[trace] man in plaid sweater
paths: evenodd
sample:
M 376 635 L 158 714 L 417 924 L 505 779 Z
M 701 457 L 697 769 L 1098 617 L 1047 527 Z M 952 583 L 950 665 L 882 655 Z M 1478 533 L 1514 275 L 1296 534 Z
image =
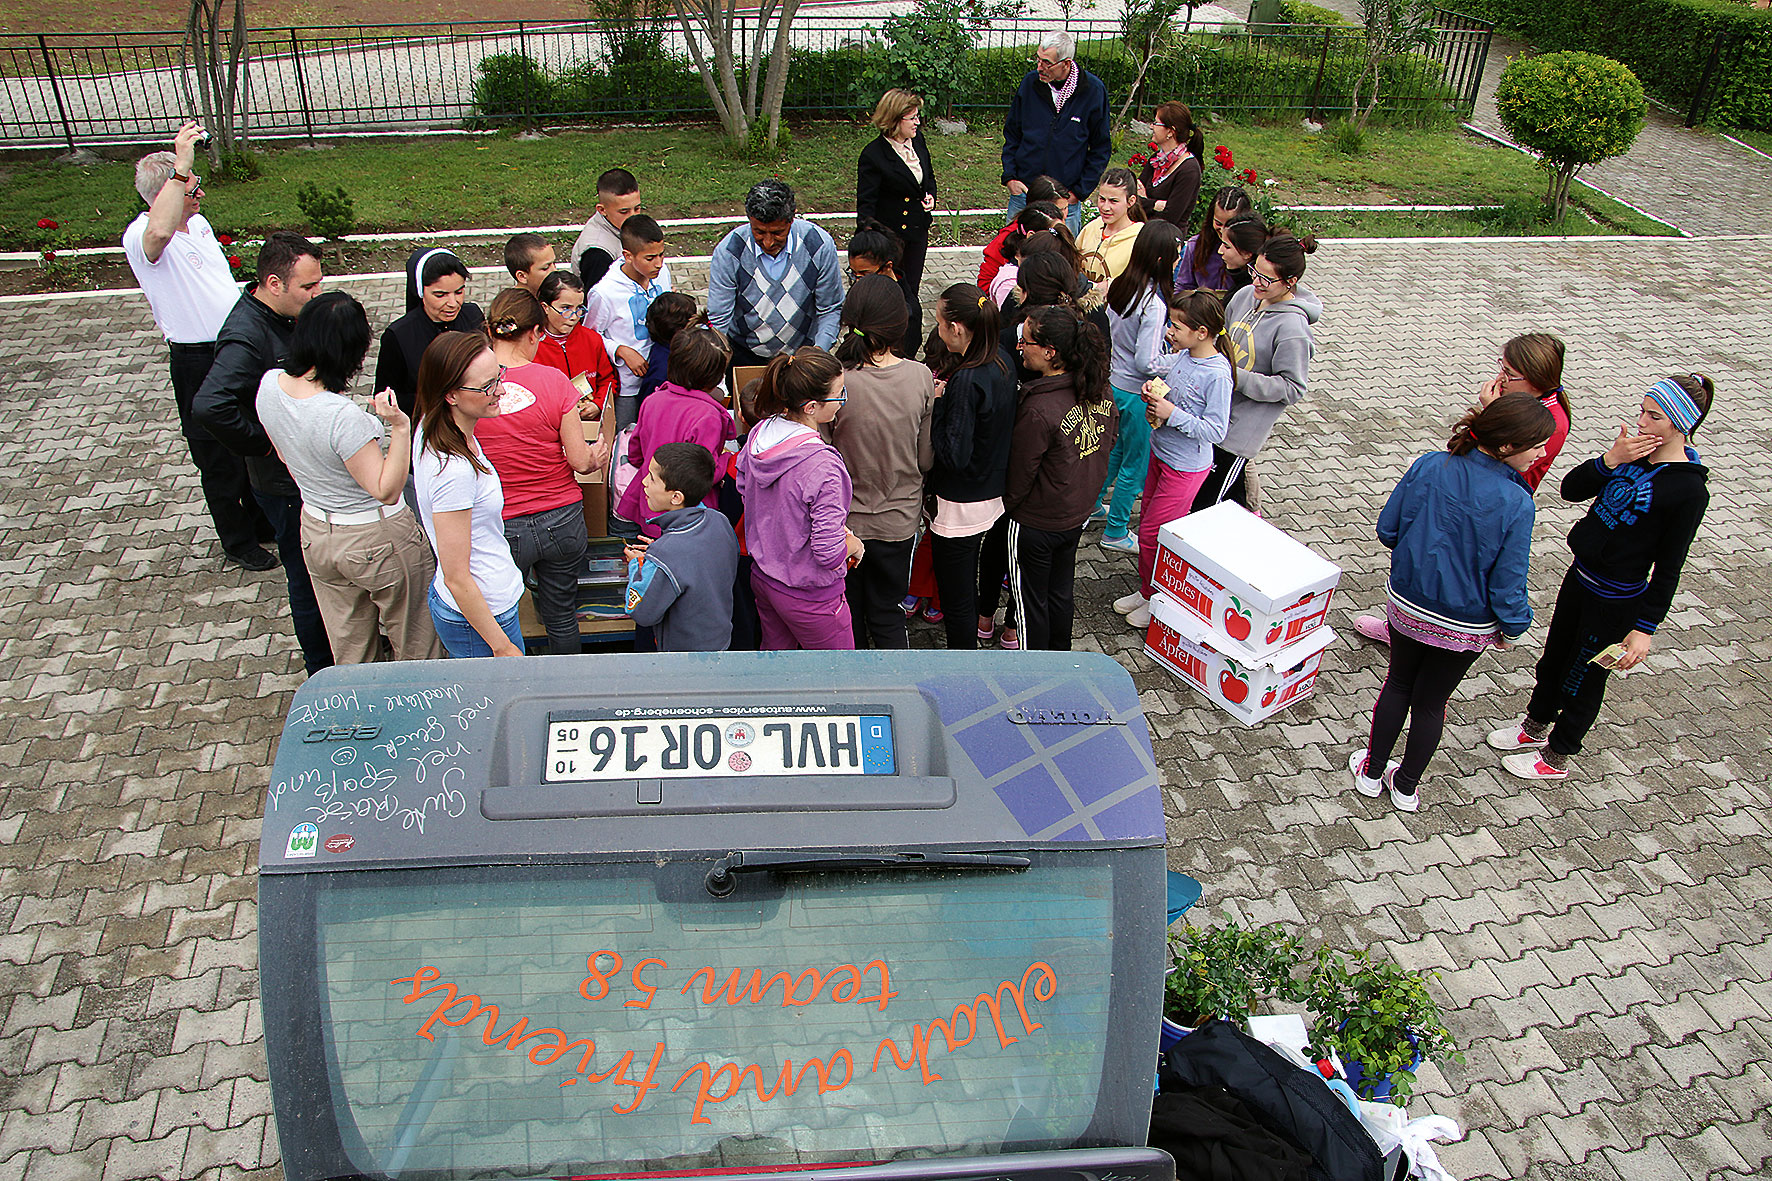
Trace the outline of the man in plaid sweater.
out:
M 754 185 L 744 202 L 749 225 L 733 229 L 714 250 L 710 267 L 706 314 L 712 327 L 726 335 L 734 348 L 734 366 L 764 364 L 773 356 L 810 344 L 829 350 L 836 342 L 844 299 L 839 256 L 831 235 L 809 221 L 797 218 L 793 190 L 785 182 L 772 178 Z

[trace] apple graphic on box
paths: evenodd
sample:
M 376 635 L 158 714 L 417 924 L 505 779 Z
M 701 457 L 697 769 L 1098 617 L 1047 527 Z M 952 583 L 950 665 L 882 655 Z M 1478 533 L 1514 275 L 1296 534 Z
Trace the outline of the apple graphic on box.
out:
M 1249 687 L 1246 681 L 1237 675 L 1235 663 L 1227 661 L 1229 667 L 1220 673 L 1219 686 L 1222 696 L 1231 704 L 1240 704 L 1246 699 Z
M 1282 633 L 1282 623 L 1276 619 L 1271 625 L 1265 637 L 1265 642 L 1271 644 L 1277 641 L 1280 637 Z
M 1223 617 L 1223 624 L 1226 634 L 1231 638 L 1240 642 L 1247 640 L 1252 630 L 1251 613 L 1244 610 L 1238 599 L 1232 595 L 1230 606 L 1226 607 Z
M 1261 706 L 1265 708 L 1273 703 L 1276 695 L 1276 687 L 1269 687 L 1265 692 L 1261 700 Z

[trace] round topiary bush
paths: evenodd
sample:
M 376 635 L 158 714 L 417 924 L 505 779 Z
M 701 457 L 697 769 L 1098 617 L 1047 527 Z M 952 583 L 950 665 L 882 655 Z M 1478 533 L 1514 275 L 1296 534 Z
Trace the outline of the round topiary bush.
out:
M 1584 52 L 1554 52 L 1510 61 L 1497 87 L 1496 102 L 1499 118 L 1516 141 L 1538 153 L 1550 176 L 1546 199 L 1559 220 L 1566 209 L 1569 186 L 1578 168 L 1625 153 L 1639 134 L 1648 112 L 1642 85 L 1629 68 L 1609 58 Z

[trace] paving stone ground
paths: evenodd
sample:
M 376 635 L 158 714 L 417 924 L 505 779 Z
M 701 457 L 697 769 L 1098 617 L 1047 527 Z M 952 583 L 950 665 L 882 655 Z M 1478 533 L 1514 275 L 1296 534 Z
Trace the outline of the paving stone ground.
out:
M 1267 515 L 1346 569 L 1319 693 L 1254 730 L 1228 721 L 1149 663 L 1108 604 L 1133 586 L 1132 561 L 1086 544 L 1080 560 L 1080 645 L 1114 654 L 1138 681 L 1168 785 L 1172 865 L 1202 880 L 1207 911 L 1229 910 L 1441 972 L 1439 989 L 1467 1063 L 1427 1069 L 1414 1112 L 1446 1112 L 1470 1130 L 1441 1156 L 1455 1177 L 1595 1181 L 1766 1176 L 1772 1151 L 1772 832 L 1767 815 L 1772 704 L 1764 614 L 1772 469 L 1762 404 L 1772 359 L 1772 315 L 1739 251 L 1693 241 L 1573 242 L 1325 243 L 1307 277 L 1326 300 L 1310 396 L 1284 418 L 1260 464 Z M 0 1179 L 279 1176 L 259 1017 L 254 867 L 267 765 L 300 669 L 278 577 L 224 568 L 174 427 L 162 348 L 134 296 L 0 306 L 1 444 L 14 458 L 0 478 Z M 1386 566 L 1371 523 L 1411 457 L 1437 445 L 1509 334 L 1538 327 L 1567 337 L 1575 428 L 1555 476 L 1603 446 L 1653 374 L 1699 368 L 1717 378 L 1722 401 L 1700 439 L 1713 466 L 1712 507 L 1648 674 L 1619 683 L 1570 781 L 1534 790 L 1507 779 L 1480 740 L 1487 727 L 1521 710 L 1534 650 L 1484 656 L 1457 695 L 1416 817 L 1347 791 L 1344 768 L 1384 674 L 1385 654 L 1348 636 L 1346 614 L 1379 601 Z M 1563 537 L 1576 512 L 1556 499 L 1554 478 L 1541 497 L 1532 599 L 1544 611 L 1566 564 Z M 395 283 L 357 287 L 378 324 L 395 308 Z

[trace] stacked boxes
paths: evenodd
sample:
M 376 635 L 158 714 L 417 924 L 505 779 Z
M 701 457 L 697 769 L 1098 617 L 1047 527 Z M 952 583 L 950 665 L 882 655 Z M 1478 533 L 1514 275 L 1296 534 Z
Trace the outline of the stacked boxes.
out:
M 1226 502 L 1162 526 L 1153 577 L 1157 591 L 1150 604 L 1152 616 L 1145 648 L 1150 656 L 1245 724 L 1254 724 L 1312 692 L 1322 653 L 1335 637 L 1324 621 L 1341 570 L 1276 528 L 1233 503 Z

